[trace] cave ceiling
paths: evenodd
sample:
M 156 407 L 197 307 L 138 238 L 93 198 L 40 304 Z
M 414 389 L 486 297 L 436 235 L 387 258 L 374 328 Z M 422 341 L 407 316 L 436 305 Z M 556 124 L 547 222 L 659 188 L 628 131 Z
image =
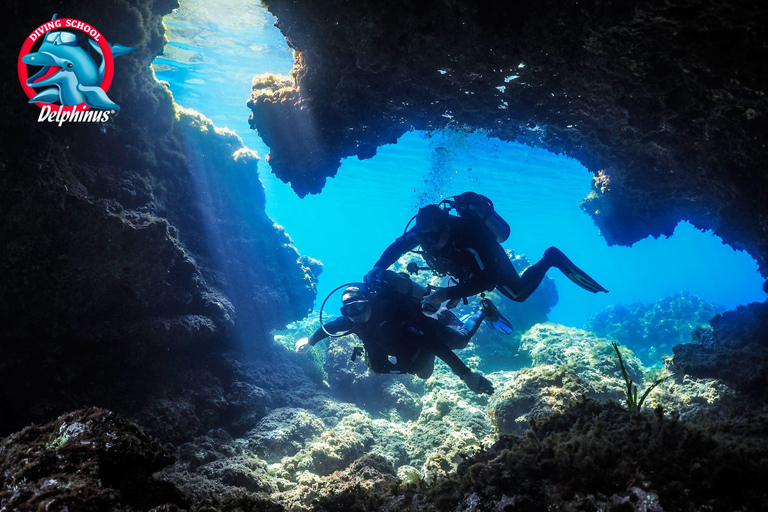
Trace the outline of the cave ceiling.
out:
M 277 25 L 296 54 L 295 66 L 290 79 L 265 78 L 254 83 L 250 122 L 270 148 L 269 162 L 274 173 L 301 195 L 319 193 L 345 157 L 371 158 L 380 145 L 393 143 L 407 130 L 435 130 L 447 127 L 484 131 L 498 139 L 535 145 L 579 160 L 594 176 L 594 191 L 582 204 L 609 243 L 629 245 L 647 236 L 671 235 L 678 222 L 685 219 L 701 229 L 711 229 L 733 247 L 747 250 L 757 259 L 762 275 L 767 275 L 768 237 L 766 161 L 766 49 L 768 5 L 758 2 L 717 2 L 712 0 L 536 2 L 438 0 L 373 2 L 369 1 L 266 0 L 265 5 L 278 18 Z

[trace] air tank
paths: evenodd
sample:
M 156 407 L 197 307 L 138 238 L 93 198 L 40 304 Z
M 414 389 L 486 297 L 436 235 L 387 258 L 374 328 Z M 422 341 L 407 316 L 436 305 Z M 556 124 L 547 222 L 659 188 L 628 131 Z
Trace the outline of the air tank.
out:
M 458 214 L 463 217 L 474 216 L 482 221 L 494 236 L 497 242 L 501 243 L 505 241 L 509 238 L 511 231 L 509 224 L 496 212 L 490 199 L 474 192 L 465 192 L 456 197 L 454 204 Z

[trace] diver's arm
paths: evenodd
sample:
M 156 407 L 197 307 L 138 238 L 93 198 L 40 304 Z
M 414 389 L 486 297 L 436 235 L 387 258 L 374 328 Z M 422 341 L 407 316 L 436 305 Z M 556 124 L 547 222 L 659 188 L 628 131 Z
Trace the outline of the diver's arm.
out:
M 400 258 L 402 255 L 418 246 L 419 243 L 416 237 L 416 231 L 414 227 L 394 241 L 383 253 L 379 260 L 375 263 L 374 267 L 378 267 L 385 270 Z
M 427 311 L 435 311 L 439 309 L 440 305 L 446 301 L 451 301 L 469 297 L 485 291 L 490 291 L 495 287 L 496 279 L 484 273 L 481 277 L 475 275 L 467 281 L 460 283 L 455 286 L 434 288 L 421 300 L 423 309 Z
M 473 276 L 471 279 L 457 285 L 445 288 L 445 297 L 449 300 L 471 297 L 485 291 L 491 291 L 496 284 L 491 281 L 484 278 Z
M 440 340 L 432 340 L 427 346 L 427 348 L 448 365 L 457 376 L 462 377 L 470 371 L 470 370 L 462 360 L 444 343 Z
M 440 340 L 434 340 L 429 347 L 431 351 L 448 365 L 456 375 L 460 377 L 467 385 L 471 391 L 477 394 L 491 394 L 495 391 L 492 383 L 486 379 L 483 375 L 478 372 L 474 372 L 468 368 L 464 362 Z
M 354 322 L 345 316 L 341 316 L 325 324 L 325 329 L 321 328 L 317 330 L 309 337 L 308 341 L 310 346 L 313 346 L 329 336 L 325 331 L 335 334 L 341 332 L 350 330 L 355 326 Z

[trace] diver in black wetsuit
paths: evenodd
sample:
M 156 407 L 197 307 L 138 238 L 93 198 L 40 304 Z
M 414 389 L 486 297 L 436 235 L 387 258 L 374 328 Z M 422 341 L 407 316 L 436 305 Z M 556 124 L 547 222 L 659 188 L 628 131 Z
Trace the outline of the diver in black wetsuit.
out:
M 405 253 L 420 245 L 427 264 L 437 273 L 451 276 L 459 283 L 455 286 L 435 289 L 422 302 L 425 310 L 434 312 L 443 302 L 456 300 L 495 289 L 510 299 L 519 302 L 525 301 L 539 285 L 550 268 L 555 267 L 579 286 L 593 293 L 608 291 L 575 265 L 559 249 L 552 247 L 546 250 L 542 259 L 525 270 L 522 275 L 518 274 L 502 247 L 486 224 L 477 218 L 454 216 L 435 204 L 422 207 L 417 214 L 415 226 L 388 247 L 365 278 L 366 283 L 373 280 Z M 482 198 L 490 203 L 485 197 L 469 192 L 456 197 L 471 195 Z
M 425 379 L 433 374 L 435 355 L 444 361 L 467 385 L 473 392 L 491 394 L 494 390 L 492 384 L 480 373 L 471 371 L 452 350 L 464 349 L 487 315 L 492 319 L 499 314 L 492 303 L 486 299 L 464 324 L 455 314 L 445 309 L 439 311 L 436 318 L 425 316 L 420 308 L 425 289 L 407 276 L 386 270 L 372 287 L 365 285 L 348 287 L 342 296 L 343 306 L 341 310 L 342 316 L 328 323 L 309 337 L 298 340 L 295 346 L 296 353 L 306 353 L 317 343 L 328 336 L 327 331 L 334 334 L 343 332 L 354 333 L 361 339 L 365 347 L 368 365 L 376 374 L 409 373 Z

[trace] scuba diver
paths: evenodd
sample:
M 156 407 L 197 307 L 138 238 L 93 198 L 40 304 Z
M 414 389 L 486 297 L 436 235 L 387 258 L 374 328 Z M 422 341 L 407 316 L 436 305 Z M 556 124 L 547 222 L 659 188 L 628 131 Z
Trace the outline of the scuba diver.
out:
M 318 342 L 330 336 L 337 337 L 352 333 L 356 334 L 364 344 L 367 364 L 376 374 L 389 374 L 410 373 L 424 379 L 430 377 L 434 369 L 435 355 L 444 361 L 456 375 L 460 377 L 473 392 L 491 394 L 494 390 L 493 386 L 482 374 L 473 371 L 452 351 L 465 348 L 484 320 L 495 328 L 510 332 L 512 327 L 508 320 L 501 315 L 490 300 L 484 299 L 473 314 L 463 323 L 453 312 L 443 308 L 433 317 L 423 315 L 421 301 L 426 291 L 424 287 L 414 282 L 407 275 L 385 270 L 379 279 L 369 285 L 363 284 L 348 286 L 342 296 L 342 316 L 324 325 L 309 337 L 298 340 L 295 345 L 296 353 L 306 353 Z M 352 355 L 353 360 L 360 354 L 357 350 Z
M 449 275 L 457 282 L 456 286 L 437 288 L 424 298 L 422 302 L 425 311 L 436 311 L 444 301 L 450 301 L 447 307 L 457 304 L 458 300 L 495 289 L 513 301 L 523 302 L 535 291 L 550 268 L 554 267 L 579 286 L 593 293 L 608 291 L 570 261 L 559 249 L 552 247 L 546 250 L 542 258 L 519 275 L 500 244 L 507 239 L 510 233 L 509 225 L 498 215 L 489 199 L 473 192 L 466 192 L 461 195 L 446 199 L 439 204 L 431 204 L 420 209 L 415 217 L 415 226 L 408 230 L 386 249 L 371 271 L 365 277 L 365 282 L 372 282 L 405 253 L 421 246 L 421 253 L 430 269 L 440 276 Z M 451 209 L 455 209 L 458 215 L 449 215 Z

